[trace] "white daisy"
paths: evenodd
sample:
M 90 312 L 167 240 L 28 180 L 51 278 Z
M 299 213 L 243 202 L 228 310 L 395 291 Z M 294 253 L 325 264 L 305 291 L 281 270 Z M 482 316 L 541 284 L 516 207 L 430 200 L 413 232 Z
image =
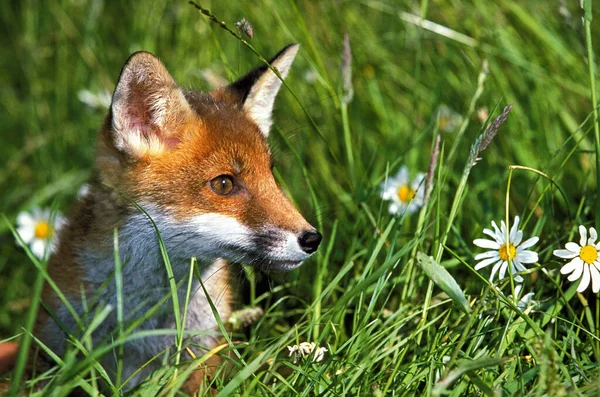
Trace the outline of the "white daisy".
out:
M 23 241 L 24 244 L 28 245 L 32 253 L 37 257 L 41 259 L 43 258 L 48 245 L 50 245 L 50 252 L 54 251 L 57 242 L 56 235 L 64 223 L 64 219 L 58 212 L 52 221 L 50 209 L 43 209 L 35 208 L 28 212 L 22 212 L 17 215 L 17 231 Z
M 534 263 L 538 261 L 538 254 L 533 251 L 527 250 L 539 241 L 539 237 L 534 237 L 522 242 L 523 232 L 518 230 L 519 218 L 520 217 L 516 216 L 510 231 L 508 243 L 506 240 L 506 226 L 504 221 L 501 222 L 501 228 L 499 229 L 496 223 L 492 220 L 493 231 L 489 229 L 484 229 L 483 233 L 489 235 L 494 240 L 482 239 L 476 239 L 473 243 L 478 247 L 491 249 L 491 251 L 484 252 L 475 256 L 475 260 L 481 260 L 475 265 L 475 270 L 479 270 L 492 264 L 493 266 L 489 281 L 492 282 L 499 269 L 499 280 L 505 277 L 506 271 L 510 263 L 511 274 L 515 274 L 526 269 L 523 264 Z M 524 280 L 518 275 L 513 278 L 517 282 L 521 282 Z
M 528 307 L 537 305 L 537 302 L 533 300 L 534 292 L 529 292 L 521 297 L 517 303 L 517 308 L 523 313 Z M 517 284 L 515 287 L 515 294 L 518 299 L 520 295 L 522 290 L 522 284 Z M 512 300 L 512 294 L 507 297 Z
M 112 98 L 111 93 L 105 90 L 95 93 L 89 90 L 80 90 L 77 94 L 80 101 L 85 104 L 89 107 L 93 109 L 108 109 L 111 104 Z
M 570 274 L 567 279 L 572 282 L 582 279 L 576 291 L 582 293 L 589 285 L 591 279 L 592 287 L 592 291 L 597 294 L 600 290 L 600 259 L 599 254 L 600 246 L 600 242 L 596 243 L 598 236 L 596 231 L 592 226 L 589 230 L 589 239 L 587 236 L 586 228 L 582 225 L 579 226 L 580 238 L 580 245 L 573 242 L 566 243 L 565 248 L 567 249 L 554 250 L 553 254 L 558 257 L 565 259 L 573 259 L 559 270 L 563 274 Z
M 461 115 L 450 108 L 446 105 L 441 104 L 438 108 L 438 123 L 439 129 L 443 132 L 455 132 L 461 125 L 463 120 Z
M 306 70 L 303 77 L 304 77 L 305 82 L 306 82 L 311 85 L 316 83 L 319 78 L 318 74 L 313 70 L 311 69 L 307 69 L 309 70 Z
M 403 215 L 406 211 L 410 214 L 415 212 L 423 205 L 424 197 L 424 180 L 425 174 L 419 172 L 410 182 L 408 168 L 404 165 L 395 176 L 389 179 L 381 185 L 382 189 L 381 195 L 383 199 L 391 201 L 388 211 L 392 214 Z
M 228 80 L 226 79 L 217 72 L 211 68 L 200 69 L 200 73 L 202 77 L 209 85 L 211 89 L 215 90 L 225 86 L 228 84 Z

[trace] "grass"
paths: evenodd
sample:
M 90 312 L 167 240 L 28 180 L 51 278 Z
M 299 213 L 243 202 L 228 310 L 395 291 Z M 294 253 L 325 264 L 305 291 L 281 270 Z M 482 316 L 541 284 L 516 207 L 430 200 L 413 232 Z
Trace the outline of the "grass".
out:
M 201 72 L 206 67 L 232 81 L 259 63 L 257 53 L 267 58 L 285 45 L 297 41 L 303 46 L 276 104 L 276 123 L 269 140 L 276 153 L 275 176 L 308 220 L 322 231 L 326 239 L 317 254 L 297 271 L 283 274 L 262 274 L 247 270 L 248 278 L 239 280 L 240 305 L 262 306 L 265 314 L 250 327 L 236 332 L 219 350 L 234 358 L 230 373 L 220 372 L 212 382 L 222 395 L 597 395 L 600 352 L 600 303 L 591 290 L 582 294 L 558 272 L 564 262 L 551 254 L 568 241 L 578 241 L 577 225 L 598 225 L 597 169 L 598 165 L 597 73 L 587 59 L 600 51 L 599 7 L 584 13 L 575 2 L 551 2 L 481 1 L 365 1 L 280 2 L 272 0 L 199 3 L 235 31 L 234 23 L 244 17 L 254 25 L 254 52 L 185 1 L 102 2 L 85 0 L 2 2 L 0 9 L 4 41 L 0 50 L 0 160 L 0 210 L 10 221 L 0 223 L 0 340 L 19 335 L 22 343 L 38 344 L 27 332 L 38 306 L 39 286 L 45 275 L 44 266 L 15 244 L 10 228 L 19 212 L 37 205 L 69 210 L 81 185 L 89 178 L 93 162 L 95 137 L 106 110 L 89 108 L 76 97 L 79 90 L 112 91 L 121 66 L 131 52 L 144 49 L 159 55 L 180 85 L 208 90 Z M 533 292 L 537 306 L 521 312 L 512 298 L 512 278 L 490 286 L 488 269 L 474 272 L 474 255 L 483 251 L 472 243 L 493 220 L 511 219 L 520 214 L 525 237 L 539 236 L 539 261 L 523 273 L 525 292 Z M 104 375 L 97 358 L 141 337 L 134 324 L 119 330 L 118 339 L 92 347 L 90 334 L 108 313 L 101 312 L 87 324 L 87 331 L 60 360 L 61 368 L 49 374 L 48 394 L 65 395 L 77 385 L 94 396 Z M 430 200 L 419 214 L 392 217 L 380 195 L 380 184 L 405 164 L 412 173 L 427 171 L 438 132 L 441 144 Z M 125 393 L 120 380 L 110 387 L 113 394 L 172 395 L 190 370 L 186 365 L 167 366 L 139 388 Z M 514 106 L 498 134 L 465 175 L 472 144 L 508 103 Z M 285 347 L 309 340 L 330 350 L 322 364 L 304 360 L 292 364 Z M 354 98 L 347 102 L 341 69 L 344 34 L 350 35 Z M 448 132 L 436 114 L 444 104 L 463 116 L 463 122 Z M 430 279 L 446 273 L 458 287 L 436 285 Z M 194 330 L 167 330 L 179 340 Z M 189 289 L 189 278 L 170 288 Z M 469 309 L 456 303 L 464 293 Z M 151 317 L 166 297 L 143 317 Z M 552 181 L 524 168 L 538 170 Z

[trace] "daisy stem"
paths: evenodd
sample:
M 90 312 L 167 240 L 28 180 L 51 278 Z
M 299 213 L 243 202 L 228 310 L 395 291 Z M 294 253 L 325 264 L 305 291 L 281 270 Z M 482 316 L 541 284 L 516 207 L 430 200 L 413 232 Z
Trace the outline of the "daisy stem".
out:
M 506 239 L 505 239 L 507 246 L 507 251 L 508 249 L 508 244 L 510 244 L 509 235 L 510 237 L 509 229 L 510 231 L 509 209 L 510 186 L 511 186 L 512 175 L 513 169 L 509 167 L 509 173 L 507 183 L 507 187 L 505 199 L 505 215 L 506 229 L 505 231 L 506 235 Z M 509 274 L 513 274 L 510 271 Z
M 592 0 L 583 0 L 584 16 L 584 21 L 587 52 L 587 60 L 590 83 L 592 108 L 594 118 L 593 122 L 595 142 L 596 160 L 596 170 L 597 186 L 600 186 L 600 127 L 598 117 L 598 104 L 596 95 L 595 78 L 595 71 L 594 56 L 592 44 L 592 34 L 591 30 L 592 14 Z M 596 228 L 600 230 L 600 200 L 596 200 Z
M 506 243 L 506 249 L 508 253 L 511 244 L 510 237 L 510 231 L 509 206 L 510 190 L 513 170 L 514 168 L 509 167 L 509 172 L 508 177 L 506 194 L 505 199 L 505 210 L 506 234 L 505 239 Z M 509 256 L 508 260 L 509 272 L 508 272 L 510 283 L 512 296 L 514 305 L 517 305 L 518 299 L 515 292 L 515 288 L 513 274 L 513 267 L 514 265 L 512 260 Z
M 600 341 L 599 343 L 600 337 L 600 295 L 596 294 L 596 311 L 595 315 L 596 329 L 595 336 L 596 334 L 596 342 L 595 340 L 596 347 L 595 351 L 600 352 Z
M 597 335 L 598 329 L 595 325 L 591 309 L 590 309 L 588 301 L 581 293 L 577 293 L 577 296 L 582 304 L 584 308 L 584 313 L 589 327 L 592 334 Z M 600 353 L 599 346 L 597 338 L 594 338 L 594 343 L 592 343 L 592 347 L 596 361 L 600 361 Z

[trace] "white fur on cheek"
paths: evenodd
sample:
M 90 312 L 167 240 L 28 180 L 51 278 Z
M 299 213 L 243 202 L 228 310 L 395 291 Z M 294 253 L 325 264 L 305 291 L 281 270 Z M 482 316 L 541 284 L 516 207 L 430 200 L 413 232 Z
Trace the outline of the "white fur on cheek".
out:
M 253 249 L 252 238 L 254 233 L 251 229 L 241 223 L 234 218 L 216 213 L 209 213 L 196 216 L 191 219 L 189 224 L 194 226 L 195 232 L 202 239 L 202 243 L 205 251 L 213 251 L 218 257 L 221 256 L 227 257 L 227 255 L 223 255 L 228 246 L 246 249 Z

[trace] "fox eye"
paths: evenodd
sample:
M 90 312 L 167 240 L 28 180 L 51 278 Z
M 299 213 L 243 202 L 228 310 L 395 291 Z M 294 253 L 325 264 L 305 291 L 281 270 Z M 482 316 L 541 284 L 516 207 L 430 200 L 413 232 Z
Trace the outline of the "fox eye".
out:
M 228 175 L 221 175 L 211 180 L 210 185 L 214 192 L 220 195 L 224 196 L 228 195 L 232 192 L 234 187 L 233 178 Z

